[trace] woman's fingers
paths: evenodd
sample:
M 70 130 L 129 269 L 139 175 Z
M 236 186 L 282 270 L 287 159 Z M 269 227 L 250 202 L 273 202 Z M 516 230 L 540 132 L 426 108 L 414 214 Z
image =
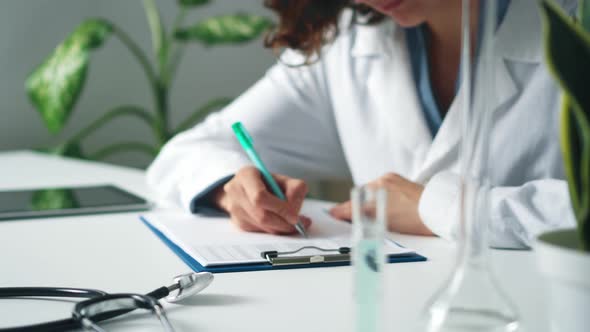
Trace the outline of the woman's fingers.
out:
M 299 221 L 299 213 L 307 192 L 307 186 L 302 180 L 294 179 L 280 175 L 275 176 L 275 180 L 284 191 L 287 201 L 283 201 L 271 192 L 257 169 L 253 167 L 245 167 L 237 173 L 233 179 L 224 186 L 222 195 L 217 201 L 230 213 L 233 223 L 241 229 L 248 231 L 256 231 L 277 234 L 294 234 L 297 230 L 292 226 Z M 312 221 L 306 217 L 301 219 L 304 227 L 309 227 Z
M 243 198 L 237 202 L 237 210 L 241 217 L 240 224 L 249 224 L 250 227 L 254 227 L 258 231 L 276 234 L 289 234 L 295 231 L 295 229 L 281 217 L 271 211 L 265 209 L 252 204 L 248 198 L 244 187 L 240 187 L 241 194 L 235 193 L 238 196 Z M 243 229 L 245 227 L 239 227 Z
M 349 201 L 338 205 L 334 207 L 330 210 L 330 214 L 335 218 L 346 221 L 352 221 L 352 203 Z M 373 218 L 377 217 L 376 216 L 376 207 L 374 203 L 368 203 L 362 206 L 362 210 L 361 213 L 365 216 Z
M 350 201 L 349 201 L 342 203 L 334 207 L 330 210 L 330 213 L 334 218 L 347 221 L 351 221 L 352 219 L 352 206 Z
M 293 212 L 289 205 L 289 203 L 282 200 L 270 192 L 257 169 L 253 168 L 248 170 L 249 172 L 246 177 L 245 175 L 241 182 L 242 186 L 251 206 L 269 211 L 277 215 L 284 220 L 285 224 L 294 223 L 297 217 Z
M 261 232 L 275 234 L 290 234 L 295 231 L 293 227 L 283 221 L 277 216 L 273 216 L 271 212 L 265 212 L 258 209 L 254 209 L 248 206 L 244 207 L 237 205 L 231 212 L 231 219 L 232 223 L 242 230 L 250 232 Z
M 307 229 L 311 226 L 312 222 L 312 220 L 308 217 L 304 216 L 300 216 L 300 218 L 302 222 L 305 229 Z
M 283 188 L 287 201 L 288 213 L 289 217 L 294 219 L 288 219 L 288 221 L 293 224 L 296 224 L 299 218 L 298 217 L 308 190 L 307 184 L 303 180 L 291 178 L 277 174 L 272 175 L 277 181 L 279 185 Z
M 258 227 L 254 225 L 253 221 L 245 210 L 240 207 L 235 207 L 232 211 L 230 215 L 231 221 L 233 224 L 241 230 L 249 232 L 263 232 L 263 230 Z
M 251 217 L 255 222 L 256 226 L 268 233 L 275 234 L 293 234 L 296 230 L 292 225 L 288 223 L 282 218 L 276 214 L 270 211 L 259 208 L 252 207 L 247 210 Z

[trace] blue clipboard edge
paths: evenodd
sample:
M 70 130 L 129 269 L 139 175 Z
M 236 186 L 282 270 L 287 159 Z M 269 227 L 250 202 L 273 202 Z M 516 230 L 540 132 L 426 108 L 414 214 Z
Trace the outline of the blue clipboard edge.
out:
M 313 268 L 339 266 L 345 266 L 350 265 L 350 262 L 341 262 L 317 264 L 288 265 L 282 266 L 273 266 L 269 264 L 246 264 L 222 266 L 210 267 L 207 268 L 203 266 L 196 260 L 188 254 L 154 226 L 143 216 L 139 216 L 140 220 L 167 246 L 186 264 L 193 270 L 197 272 L 225 273 L 238 272 L 260 271 L 286 269 Z M 427 261 L 427 258 L 416 253 L 403 256 L 388 257 L 388 263 L 402 263 Z

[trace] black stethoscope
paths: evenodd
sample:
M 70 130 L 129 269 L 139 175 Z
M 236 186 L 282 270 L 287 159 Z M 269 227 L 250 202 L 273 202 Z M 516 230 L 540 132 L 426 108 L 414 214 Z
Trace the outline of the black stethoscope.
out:
M 9 287 L 5 288 L 0 288 L 0 299 L 5 298 L 43 298 L 47 297 L 56 298 L 82 298 L 87 300 L 79 302 L 75 307 L 72 317 L 64 319 L 17 327 L 4 328 L 0 328 L 0 332 L 28 332 L 65 331 L 78 330 L 83 327 L 84 318 L 82 313 L 78 308 L 83 308 L 85 303 L 92 304 L 105 299 L 116 298 L 118 294 L 110 294 L 103 291 L 92 289 L 49 287 Z M 164 286 L 144 295 L 134 294 L 124 294 L 129 298 L 157 303 L 157 300 L 164 299 L 168 302 L 172 303 L 180 301 L 199 292 L 209 286 L 213 279 L 213 274 L 206 272 L 199 273 L 189 273 L 178 276 L 173 279 L 174 283 L 169 286 Z M 103 313 L 93 318 L 94 321 L 102 321 L 123 315 L 135 309 L 119 309 Z

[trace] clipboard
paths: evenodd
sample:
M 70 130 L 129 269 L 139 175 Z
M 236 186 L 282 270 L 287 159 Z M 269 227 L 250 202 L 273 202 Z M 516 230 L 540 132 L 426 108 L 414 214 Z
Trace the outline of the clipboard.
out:
M 290 269 L 332 267 L 350 265 L 350 248 L 345 247 L 335 248 L 314 248 L 322 251 L 322 255 L 317 255 L 288 257 L 295 252 L 264 251 L 259 254 L 267 261 L 263 263 L 245 264 L 232 264 L 220 266 L 204 266 L 197 260 L 185 251 L 167 236 L 152 224 L 144 216 L 140 216 L 140 220 L 171 250 L 187 265 L 196 272 L 226 273 L 235 272 L 262 271 Z M 387 263 L 402 263 L 426 261 L 428 258 L 413 252 L 406 254 L 387 257 Z M 296 251 L 307 249 L 303 247 Z

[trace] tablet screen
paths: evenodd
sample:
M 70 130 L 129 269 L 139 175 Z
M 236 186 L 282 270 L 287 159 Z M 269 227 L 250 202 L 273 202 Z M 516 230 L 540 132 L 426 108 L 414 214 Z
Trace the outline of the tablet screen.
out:
M 141 207 L 145 208 L 149 205 L 147 201 L 130 193 L 111 185 L 103 186 L 78 187 L 64 188 L 52 188 L 29 190 L 0 191 L 0 219 L 10 217 L 31 217 L 53 215 L 80 213 L 91 213 L 117 211 L 128 210 L 136 210 Z

